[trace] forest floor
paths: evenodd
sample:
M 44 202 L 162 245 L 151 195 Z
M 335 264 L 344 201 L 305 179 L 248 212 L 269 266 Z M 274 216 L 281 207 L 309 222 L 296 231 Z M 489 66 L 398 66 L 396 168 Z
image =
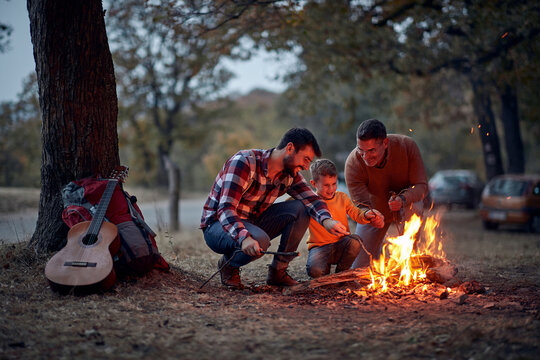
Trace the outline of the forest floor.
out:
M 445 286 L 430 284 L 427 291 L 406 292 L 371 296 L 356 295 L 359 285 L 355 282 L 318 288 L 307 293 L 288 295 L 278 288 L 264 285 L 271 256 L 266 256 L 246 266 L 241 274 L 246 289 L 236 292 L 222 287 L 217 276 L 201 289 L 201 285 L 216 271 L 219 256 L 208 249 L 199 231 L 159 235 L 159 249 L 172 266 L 169 273 L 154 272 L 142 278 L 120 281 L 108 292 L 83 296 L 61 295 L 52 291 L 44 275 L 44 267 L 51 254 L 37 254 L 24 243 L 0 245 L 0 359 L 236 359 L 539 359 L 540 353 L 540 236 L 513 229 L 484 232 L 477 212 L 455 209 L 442 216 L 441 230 L 447 259 L 459 269 L 448 297 L 440 296 Z M 301 281 L 309 280 L 305 270 L 307 248 L 301 244 L 301 256 L 291 263 L 289 274 Z M 475 292 L 465 285 L 475 281 L 478 286 Z

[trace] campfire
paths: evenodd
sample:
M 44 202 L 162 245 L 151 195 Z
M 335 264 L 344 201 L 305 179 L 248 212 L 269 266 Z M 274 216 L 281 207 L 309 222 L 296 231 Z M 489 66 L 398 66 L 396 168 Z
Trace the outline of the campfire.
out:
M 414 214 L 405 224 L 403 234 L 387 238 L 380 259 L 371 259 L 371 265 L 367 268 L 353 269 L 311 280 L 288 289 L 287 293 L 297 293 L 323 286 L 353 281 L 359 285 L 359 289 L 347 291 L 362 297 L 372 297 L 376 295 L 387 295 L 397 297 L 414 294 L 424 294 L 429 293 L 443 298 L 453 291 L 444 285 L 456 275 L 458 269 L 447 261 L 443 248 L 443 241 L 438 230 L 441 214 L 436 213 L 423 219 Z
M 381 257 L 377 260 L 372 260 L 369 270 L 371 281 L 367 289 L 380 293 L 387 292 L 391 288 L 404 288 L 413 284 L 426 283 L 428 269 L 436 267 L 435 263 L 439 264 L 445 261 L 445 256 L 440 239 L 437 238 L 437 230 L 439 225 L 440 215 L 428 216 L 423 225 L 420 216 L 414 215 L 405 223 L 403 235 L 387 238 L 387 242 L 384 246 Z

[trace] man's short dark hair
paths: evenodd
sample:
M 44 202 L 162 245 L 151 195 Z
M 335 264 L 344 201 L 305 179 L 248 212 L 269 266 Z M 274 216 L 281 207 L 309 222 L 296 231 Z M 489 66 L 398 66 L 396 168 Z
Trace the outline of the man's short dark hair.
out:
M 296 151 L 300 151 L 309 145 L 313 148 L 314 152 L 317 157 L 321 157 L 322 153 L 316 139 L 312 133 L 308 129 L 302 128 L 292 128 L 285 133 L 282 138 L 277 148 L 279 150 L 285 148 L 290 141 L 294 146 Z
M 374 118 L 363 121 L 360 125 L 357 130 L 357 139 L 360 140 L 383 139 L 387 138 L 387 134 L 385 124 Z
M 313 181 L 317 182 L 321 176 L 337 176 L 337 169 L 334 163 L 327 159 L 320 159 L 314 161 L 310 166 L 310 170 L 311 176 Z

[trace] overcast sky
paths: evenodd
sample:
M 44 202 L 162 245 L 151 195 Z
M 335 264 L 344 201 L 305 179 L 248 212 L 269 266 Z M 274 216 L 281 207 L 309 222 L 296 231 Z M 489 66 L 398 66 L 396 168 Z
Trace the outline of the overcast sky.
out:
M 10 50 L 0 54 L 0 101 L 13 101 L 22 89 L 22 82 L 35 68 L 30 37 L 29 22 L 25 0 L 0 0 L 0 22 L 10 25 L 13 29 L 10 39 Z M 247 62 L 236 62 L 226 61 L 222 63 L 237 76 L 227 86 L 226 92 L 236 92 L 245 93 L 255 88 L 262 88 L 277 92 L 283 91 L 285 87 L 282 82 L 274 80 L 276 74 L 280 74 L 293 63 L 292 56 L 276 62 L 271 55 L 266 53 L 262 53 Z

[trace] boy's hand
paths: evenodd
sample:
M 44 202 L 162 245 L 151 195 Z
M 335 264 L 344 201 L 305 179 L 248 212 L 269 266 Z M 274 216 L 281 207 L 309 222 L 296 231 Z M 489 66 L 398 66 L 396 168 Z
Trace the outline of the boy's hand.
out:
M 329 232 L 334 235 L 343 236 L 350 235 L 350 232 L 348 232 L 346 226 L 345 226 L 340 222 L 333 219 L 325 219 L 322 224 L 325 229 Z
M 373 209 L 369 209 L 371 210 L 367 210 L 364 214 L 365 219 L 369 221 L 371 225 L 377 228 L 382 228 L 384 225 L 384 215 L 377 210 Z

